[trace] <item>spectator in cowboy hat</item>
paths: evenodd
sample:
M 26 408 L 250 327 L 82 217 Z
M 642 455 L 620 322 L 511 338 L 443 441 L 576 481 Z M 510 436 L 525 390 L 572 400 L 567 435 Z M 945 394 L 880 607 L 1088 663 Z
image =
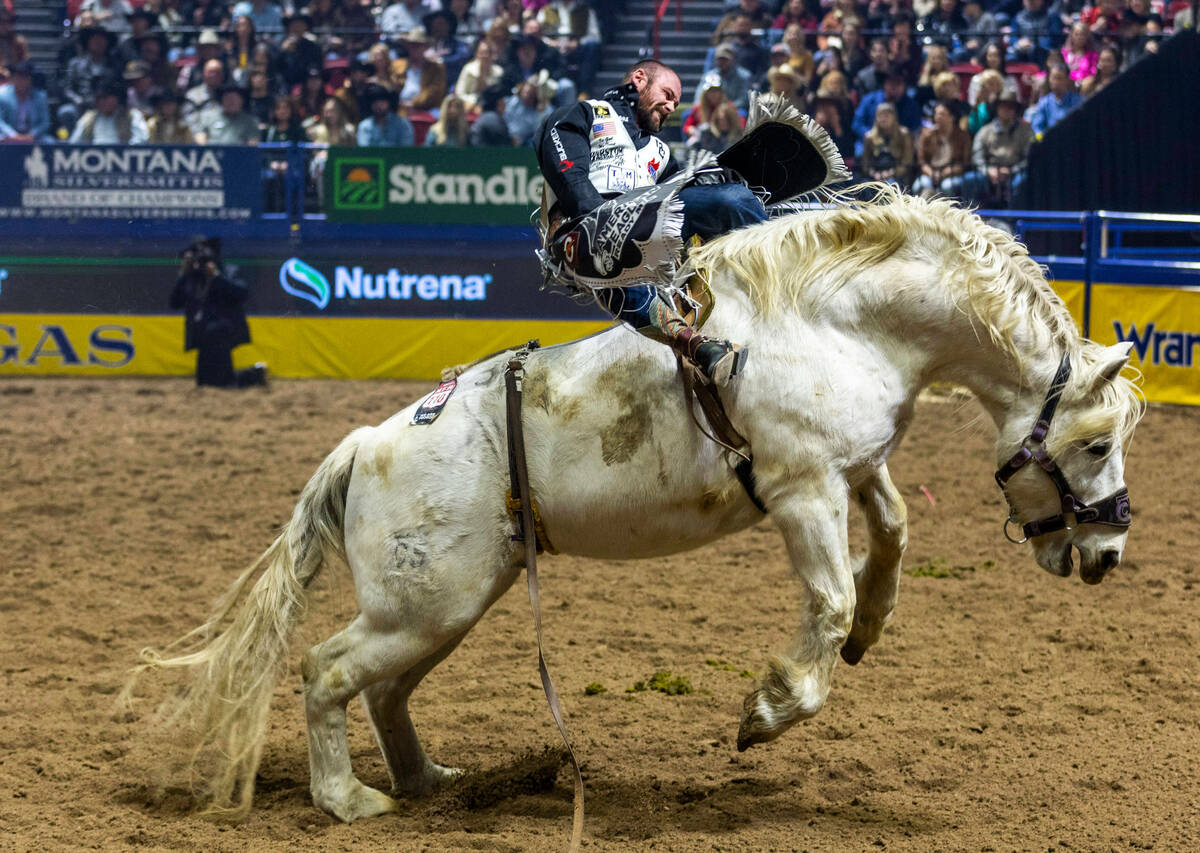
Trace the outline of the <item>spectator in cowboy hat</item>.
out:
M 431 110 L 440 104 L 448 90 L 445 67 L 437 57 L 429 51 L 429 41 L 423 27 L 418 26 L 407 35 L 407 57 L 394 60 L 391 66 L 391 79 L 393 88 L 398 92 L 400 103 L 410 110 Z
M 556 88 L 553 100 L 553 106 L 564 106 L 575 103 L 578 92 L 573 81 L 568 77 L 562 55 L 544 42 L 537 31 L 538 25 L 535 18 L 526 22 L 529 30 L 514 43 L 505 62 L 505 75 L 500 84 L 509 92 L 522 80 L 539 75 L 544 69 L 555 82 Z
M 359 146 L 411 147 L 414 143 L 414 133 L 412 125 L 408 119 L 397 114 L 398 100 L 396 93 L 373 84 L 368 90 L 366 98 L 369 104 L 370 114 L 358 124 L 356 138 Z
M 204 68 L 213 60 L 217 60 L 221 63 L 224 75 L 228 73 L 225 55 L 224 44 L 216 30 L 209 29 L 202 31 L 196 42 L 195 49 L 195 63 L 190 67 L 185 67 L 180 75 L 176 89 L 186 92 L 198 85 L 202 82 Z
M 312 69 L 322 69 L 323 58 L 321 49 L 310 32 L 312 24 L 311 15 L 301 12 L 283 17 L 286 35 L 281 44 L 278 62 L 279 72 L 286 85 L 290 87 L 302 82 Z
M 0 141 L 17 142 L 49 142 L 50 117 L 46 91 L 35 86 L 35 69 L 28 60 L 15 63 L 9 70 L 10 76 L 9 82 L 0 86 Z
M 422 20 L 423 26 L 428 35 L 431 44 L 429 51 L 441 61 L 446 69 L 447 86 L 453 87 L 458 80 L 460 72 L 470 57 L 468 45 L 456 38 L 457 19 L 450 11 L 442 9 L 425 15 Z
M 795 107 L 803 112 L 805 108 L 805 85 L 798 72 L 788 64 L 784 64 L 771 69 L 768 73 L 770 93 L 782 95 Z
M 150 98 L 155 111 L 147 121 L 148 133 L 148 142 L 154 144 L 192 144 L 194 140 L 193 134 L 182 116 L 183 96 L 178 93 L 167 91 L 157 93 Z
M 260 129 L 257 119 L 246 111 L 248 96 L 246 90 L 233 84 L 228 84 L 219 89 L 220 111 L 208 114 L 195 135 L 197 144 L 224 145 L 257 145 L 260 135 Z
M 93 26 L 80 30 L 78 39 L 84 53 L 70 60 L 67 66 L 63 90 L 64 102 L 58 110 L 58 122 L 67 129 L 72 128 L 80 113 L 89 108 L 95 97 L 95 81 L 113 72 L 111 52 L 115 42 L 115 35 L 100 27 Z
M 191 28 L 209 28 L 222 29 L 228 24 L 227 6 L 224 0 L 190 0 L 185 7 L 188 17 L 184 24 Z
M 346 110 L 349 120 L 356 123 L 370 113 L 370 105 L 365 99 L 370 86 L 370 77 L 374 70 L 373 66 L 366 62 L 355 59 L 349 65 L 347 75 L 342 85 L 333 95 L 341 100 Z
M 130 32 L 120 43 L 117 48 L 117 55 L 122 64 L 139 58 L 137 40 L 154 26 L 157 20 L 157 16 L 145 8 L 140 8 L 133 11 L 129 18 Z
M 1007 204 L 1023 182 L 1028 154 L 1034 140 L 1034 131 L 1020 116 L 1021 102 L 1015 90 L 1005 88 L 995 101 L 996 117 L 976 134 L 973 145 L 972 156 L 974 170 L 963 181 L 963 193 L 965 197 L 984 205 Z
M 135 40 L 137 51 L 136 58 L 146 63 L 149 68 L 150 77 L 154 84 L 164 89 L 175 89 L 178 73 L 168 59 L 169 43 L 164 32 L 158 29 L 151 29 Z
M 148 129 L 142 113 L 136 110 L 129 110 L 125 104 L 126 86 L 124 82 L 113 75 L 101 80 L 96 88 L 94 107 L 83 115 L 76 124 L 69 140 L 72 143 L 99 144 L 142 144 L 148 140 Z
M 133 60 L 126 63 L 123 74 L 123 78 L 128 85 L 127 94 L 127 105 L 132 109 L 140 110 L 147 117 L 153 113 L 152 96 L 162 90 L 155 86 L 150 76 L 149 66 L 141 60 Z

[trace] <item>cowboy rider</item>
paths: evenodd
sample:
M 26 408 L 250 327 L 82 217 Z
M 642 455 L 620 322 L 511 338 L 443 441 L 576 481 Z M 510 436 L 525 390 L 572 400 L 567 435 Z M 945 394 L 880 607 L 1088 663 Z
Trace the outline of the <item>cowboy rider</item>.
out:
M 561 108 L 549 116 L 540 129 L 536 142 L 537 158 L 548 188 L 546 213 L 551 221 L 564 217 L 567 222 L 548 237 L 548 245 L 566 235 L 573 221 L 630 190 L 655 184 L 680 171 L 667 145 L 654 135 L 678 106 L 682 86 L 678 74 L 657 60 L 643 60 L 630 67 L 621 85 L 606 92 L 601 100 L 586 100 Z M 704 378 L 717 386 L 725 385 L 740 366 L 739 353 L 729 341 L 707 338 L 694 330 L 675 307 L 650 283 L 596 289 L 598 299 L 611 314 L 652 339 L 666 344 L 698 367 Z M 686 186 L 677 196 L 683 205 L 682 239 L 686 246 L 694 236 L 703 241 L 768 217 L 759 197 L 738 182 Z

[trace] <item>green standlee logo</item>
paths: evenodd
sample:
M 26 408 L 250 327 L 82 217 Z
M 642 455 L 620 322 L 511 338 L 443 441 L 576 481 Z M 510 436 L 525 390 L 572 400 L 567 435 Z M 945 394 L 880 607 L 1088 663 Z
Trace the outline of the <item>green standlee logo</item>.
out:
M 384 162 L 382 158 L 356 158 L 352 157 L 335 159 L 334 184 L 334 207 L 344 210 L 381 210 L 384 206 Z
M 323 176 L 328 222 L 439 225 L 528 226 L 530 214 L 541 203 L 543 179 L 532 149 L 354 148 L 330 147 Z

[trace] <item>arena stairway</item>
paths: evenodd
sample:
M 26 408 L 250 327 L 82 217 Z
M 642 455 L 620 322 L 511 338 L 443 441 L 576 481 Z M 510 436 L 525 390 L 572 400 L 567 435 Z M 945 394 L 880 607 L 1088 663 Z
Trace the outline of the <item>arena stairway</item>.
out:
M 709 47 L 708 41 L 717 22 L 726 10 L 724 0 L 672 0 L 660 28 L 660 59 L 676 70 L 682 81 L 684 106 L 690 106 L 693 94 L 702 74 L 704 61 Z M 659 0 L 628 0 L 610 41 L 604 48 L 601 67 L 597 80 L 597 92 L 590 94 L 597 96 L 611 86 L 619 82 L 624 71 L 637 60 L 653 57 L 652 27 Z M 677 4 L 683 2 L 682 31 L 676 31 Z
M 64 36 L 63 3 L 59 0 L 21 0 L 16 5 L 17 19 L 16 30 L 28 40 L 30 48 L 30 57 L 49 96 L 52 114 L 59 101 L 59 77 L 62 70 L 57 67 L 58 53 L 63 44 Z

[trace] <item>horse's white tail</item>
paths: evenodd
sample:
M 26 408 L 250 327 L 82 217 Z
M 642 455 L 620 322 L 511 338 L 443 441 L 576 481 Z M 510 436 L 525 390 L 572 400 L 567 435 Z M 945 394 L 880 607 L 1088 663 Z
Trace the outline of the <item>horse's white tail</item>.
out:
M 189 767 L 207 812 L 241 818 L 250 810 L 255 776 L 264 744 L 267 715 L 274 686 L 285 668 L 291 630 L 302 615 L 306 589 L 332 554 L 345 560 L 344 525 L 345 501 L 357 449 L 365 428 L 350 433 L 319 467 L 302 492 L 291 519 L 274 543 L 234 582 L 217 603 L 208 621 L 167 647 L 164 653 L 197 644 L 192 651 L 168 657 L 149 648 L 141 653 L 142 663 L 134 672 L 124 694 L 130 695 L 137 676 L 148 669 L 190 668 L 191 681 L 177 706 L 171 708 L 170 721 L 185 722 L 194 728 L 197 736 Z M 266 567 L 238 608 L 237 603 L 261 567 Z M 232 615 L 232 621 L 221 630 L 221 625 Z

